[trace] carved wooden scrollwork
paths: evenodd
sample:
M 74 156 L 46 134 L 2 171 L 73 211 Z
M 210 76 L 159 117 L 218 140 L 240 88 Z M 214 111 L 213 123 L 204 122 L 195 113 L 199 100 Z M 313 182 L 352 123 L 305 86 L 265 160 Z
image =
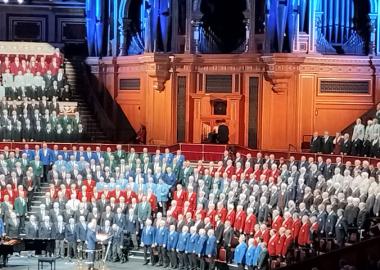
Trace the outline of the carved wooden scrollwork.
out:
M 160 92 L 165 90 L 165 83 L 170 79 L 171 67 L 172 57 L 166 54 L 154 54 L 148 55 L 142 59 L 145 63 L 147 75 L 153 79 L 153 89 Z

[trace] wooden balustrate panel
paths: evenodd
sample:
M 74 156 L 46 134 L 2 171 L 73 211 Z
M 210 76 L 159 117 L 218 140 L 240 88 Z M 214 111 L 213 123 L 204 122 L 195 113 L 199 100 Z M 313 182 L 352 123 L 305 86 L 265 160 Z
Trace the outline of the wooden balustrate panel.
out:
M 182 153 L 188 160 L 203 160 L 203 155 L 202 151 L 203 149 L 203 145 L 201 144 L 180 144 Z
M 176 154 L 177 150 L 180 150 L 187 160 L 195 161 L 202 160 L 206 162 L 213 161 L 218 161 L 222 160 L 224 151 L 232 148 L 235 152 L 239 152 L 244 156 L 251 152 L 252 157 L 255 158 L 258 151 L 264 155 L 274 154 L 276 160 L 283 158 L 287 160 L 290 156 L 294 156 L 297 161 L 304 155 L 306 158 L 313 157 L 315 161 L 319 155 L 325 160 L 329 157 L 334 164 L 337 157 L 341 158 L 343 164 L 348 161 L 354 163 L 355 160 L 365 161 L 365 160 L 376 166 L 380 159 L 374 158 L 350 156 L 338 155 L 327 155 L 321 154 L 296 152 L 269 150 L 264 150 L 250 149 L 243 146 L 235 145 L 202 144 L 181 144 L 167 145 L 121 144 L 125 151 L 129 151 L 133 147 L 137 153 L 142 153 L 144 148 L 147 148 L 149 153 L 155 153 L 155 151 L 159 149 L 163 154 L 166 148 L 169 148 L 171 153 Z M 53 148 L 54 145 L 58 145 L 59 149 L 65 147 L 69 150 L 74 146 L 82 146 L 86 149 L 89 145 L 92 149 L 93 152 L 98 145 L 104 152 L 109 146 L 113 152 L 116 150 L 116 144 L 77 143 L 48 143 L 48 147 Z M 25 144 L 28 144 L 30 149 L 34 149 L 35 145 L 41 146 L 43 142 L 29 142 L 25 143 L 21 142 L 0 142 L 0 152 L 6 145 L 12 150 L 19 148 L 20 150 L 24 149 Z

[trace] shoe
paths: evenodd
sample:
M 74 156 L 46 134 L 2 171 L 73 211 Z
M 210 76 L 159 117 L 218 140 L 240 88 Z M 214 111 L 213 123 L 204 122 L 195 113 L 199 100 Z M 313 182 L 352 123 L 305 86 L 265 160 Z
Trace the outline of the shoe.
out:
M 146 263 L 145 261 L 143 265 L 147 265 L 148 264 L 147 260 Z
M 170 265 L 166 265 L 162 268 L 168 268 L 169 266 Z

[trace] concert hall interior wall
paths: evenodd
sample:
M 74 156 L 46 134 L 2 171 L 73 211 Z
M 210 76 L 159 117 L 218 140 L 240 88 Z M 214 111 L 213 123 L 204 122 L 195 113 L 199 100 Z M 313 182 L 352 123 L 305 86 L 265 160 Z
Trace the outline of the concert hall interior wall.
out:
M 257 148 L 285 150 L 291 144 L 299 148 L 305 135 L 310 135 L 315 131 L 323 132 L 327 130 L 332 134 L 343 129 L 376 104 L 379 100 L 379 63 L 377 59 L 370 61 L 370 57 L 352 56 L 335 56 L 284 54 L 275 54 L 268 56 L 253 54 L 227 55 L 199 55 L 183 54 L 173 55 L 158 53 L 152 53 L 139 56 L 94 58 L 89 58 L 87 62 L 92 67 L 92 72 L 106 87 L 110 94 L 120 105 L 133 126 L 137 131 L 142 123 L 147 127 L 147 143 L 170 144 L 177 142 L 177 95 L 179 78 L 186 81 L 185 110 L 185 135 L 184 142 L 201 143 L 203 124 L 215 123 L 216 119 L 225 118 L 230 128 L 230 143 L 249 146 L 248 129 L 250 122 L 249 89 L 250 78 L 258 78 L 257 95 L 257 121 L 250 126 L 256 127 L 257 141 Z M 206 79 L 207 75 L 232 75 L 232 88 L 230 93 L 207 93 L 206 88 Z M 227 116 L 213 115 L 210 101 L 217 98 L 227 100 Z M 138 89 L 120 89 L 120 82 L 125 79 L 139 79 Z

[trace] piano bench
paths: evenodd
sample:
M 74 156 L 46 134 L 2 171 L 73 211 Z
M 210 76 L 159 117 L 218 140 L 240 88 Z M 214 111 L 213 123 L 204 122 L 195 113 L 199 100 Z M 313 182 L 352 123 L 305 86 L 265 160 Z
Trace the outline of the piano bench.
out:
M 43 269 L 43 264 L 45 263 L 50 264 L 50 266 L 51 270 L 55 270 L 56 268 L 56 258 L 54 257 L 41 257 L 39 258 L 38 259 L 38 270 Z

